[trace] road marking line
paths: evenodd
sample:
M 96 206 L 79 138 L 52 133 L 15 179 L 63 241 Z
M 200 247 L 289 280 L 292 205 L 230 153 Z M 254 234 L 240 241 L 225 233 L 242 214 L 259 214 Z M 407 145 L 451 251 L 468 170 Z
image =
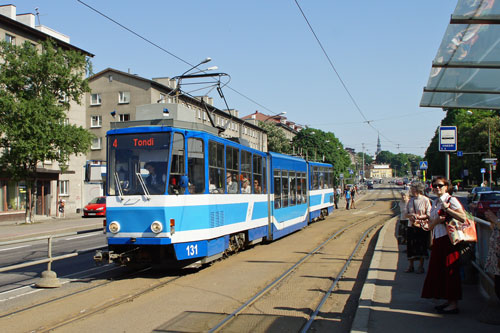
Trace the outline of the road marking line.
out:
M 0 249 L 0 252 L 5 251 L 6 251 L 22 248 L 29 247 L 32 245 L 23 245 L 25 246 L 20 246 L 3 249 Z
M 71 240 L 83 238 L 89 237 L 97 235 L 102 234 L 102 232 L 95 232 L 97 233 L 93 233 L 82 235 L 77 236 L 68 238 L 64 239 L 66 240 Z

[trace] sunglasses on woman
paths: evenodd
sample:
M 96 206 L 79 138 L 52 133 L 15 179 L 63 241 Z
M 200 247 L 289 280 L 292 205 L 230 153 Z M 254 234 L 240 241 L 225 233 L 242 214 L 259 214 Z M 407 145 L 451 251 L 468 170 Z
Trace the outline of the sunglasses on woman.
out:
M 436 188 L 441 188 L 447 185 L 443 184 L 434 184 L 433 186 Z

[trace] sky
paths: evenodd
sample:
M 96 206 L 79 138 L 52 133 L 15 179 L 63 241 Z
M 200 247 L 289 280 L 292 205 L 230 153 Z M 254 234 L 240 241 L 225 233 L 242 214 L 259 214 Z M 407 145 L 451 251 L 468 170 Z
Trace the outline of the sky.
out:
M 213 60 L 204 66 L 218 66 L 217 72 L 228 73 L 231 80 L 223 89 L 229 108 L 238 110 L 241 117 L 257 111 L 271 115 L 286 112 L 287 119 L 298 124 L 334 133 L 344 146 L 373 155 L 380 136 L 382 150 L 423 155 L 445 114 L 442 109 L 418 107 L 432 64 L 458 0 L 379 1 L 303 0 L 186 0 L 182 1 L 80 0 L 10 0 L 17 8 L 17 14 L 39 12 L 36 22 L 69 36 L 72 44 L 95 55 L 92 59 L 94 74 L 109 67 L 151 79 L 157 77 L 175 77 L 207 57 Z M 192 95 L 209 94 L 218 108 L 227 108 L 215 91 L 199 90 Z M 116 23 L 92 10 L 89 6 L 113 19 Z

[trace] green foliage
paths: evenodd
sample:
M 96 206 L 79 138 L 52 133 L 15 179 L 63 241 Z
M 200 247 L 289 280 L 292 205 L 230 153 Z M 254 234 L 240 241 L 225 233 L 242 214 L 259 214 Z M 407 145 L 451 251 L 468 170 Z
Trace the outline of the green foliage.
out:
M 396 176 L 409 176 L 414 175 L 415 171 L 419 169 L 419 162 L 423 160 L 423 158 L 417 155 L 401 153 L 395 154 L 391 152 L 387 151 L 381 151 L 376 158 L 376 162 L 379 164 L 389 164 L 394 171 Z
M 36 173 L 37 164 L 44 161 L 57 161 L 63 168 L 67 163 L 70 155 L 87 152 L 90 147 L 92 135 L 84 128 L 66 123 L 66 112 L 70 107 L 70 101 L 80 102 L 82 95 L 90 90 L 87 81 L 84 79 L 88 64 L 86 56 L 75 51 L 68 51 L 56 48 L 50 40 L 43 43 L 41 50 L 27 41 L 19 47 L 5 42 L 0 43 L 0 76 L 0 149 L 2 153 L 0 157 L 0 170 L 17 181 L 22 179 L 31 185 Z
M 492 158 L 498 156 L 500 149 L 500 118 L 497 111 L 489 110 L 448 109 L 445 117 L 441 122 L 441 126 L 457 126 L 457 149 L 464 152 L 464 157 L 459 157 L 454 153 L 450 153 L 450 179 L 464 178 L 463 170 L 467 168 L 469 176 L 464 179 L 470 183 L 478 183 L 482 181 L 482 175 L 479 169 L 489 167 L 481 160 L 489 155 L 489 146 L 488 139 L 490 138 Z M 444 152 L 439 152 L 439 133 L 437 128 L 434 136 L 429 146 L 426 151 L 425 157 L 429 165 L 428 173 L 431 175 L 445 175 L 445 161 Z M 498 176 L 495 171 L 492 179 L 496 179 Z
M 345 173 L 346 175 L 351 162 L 349 155 L 344 149 L 342 144 L 334 134 L 330 132 L 324 132 L 318 129 L 306 128 L 301 131 L 294 137 L 293 144 L 294 150 L 300 155 L 310 160 L 321 161 L 332 164 L 333 166 L 335 180 L 338 179 L 340 173 Z
M 357 155 L 358 164 L 363 162 L 363 155 L 364 157 L 364 163 L 368 165 L 372 163 L 373 161 L 373 157 L 367 154 L 362 152 L 358 152 Z
M 266 131 L 267 133 L 268 151 L 271 151 L 286 154 L 290 153 L 290 143 L 281 129 L 273 123 L 259 122 L 258 126 Z

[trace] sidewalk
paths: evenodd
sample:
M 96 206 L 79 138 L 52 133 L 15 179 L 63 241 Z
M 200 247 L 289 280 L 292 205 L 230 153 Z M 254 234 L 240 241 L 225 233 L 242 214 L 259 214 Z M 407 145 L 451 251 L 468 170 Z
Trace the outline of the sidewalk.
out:
M 395 231 L 397 219 L 395 218 L 385 224 L 380 232 L 368 274 L 367 279 L 359 300 L 359 306 L 352 327 L 352 332 L 469 332 L 500 332 L 500 326 L 486 324 L 478 320 L 480 313 L 487 305 L 487 301 L 480 293 L 478 285 L 472 285 L 462 284 L 463 292 L 463 299 L 459 302 L 460 315 L 440 315 L 435 312 L 434 307 L 437 303 L 432 300 L 419 298 L 426 274 L 404 273 L 408 263 L 404 251 L 406 246 L 398 245 L 395 235 Z
M 103 221 L 104 217 L 84 218 L 79 214 L 68 214 L 64 217 L 60 218 L 43 216 L 36 216 L 34 223 L 27 224 L 23 221 L 9 221 L 0 223 L 0 242 L 40 236 L 60 234 L 90 230 L 100 228 L 102 231 Z

